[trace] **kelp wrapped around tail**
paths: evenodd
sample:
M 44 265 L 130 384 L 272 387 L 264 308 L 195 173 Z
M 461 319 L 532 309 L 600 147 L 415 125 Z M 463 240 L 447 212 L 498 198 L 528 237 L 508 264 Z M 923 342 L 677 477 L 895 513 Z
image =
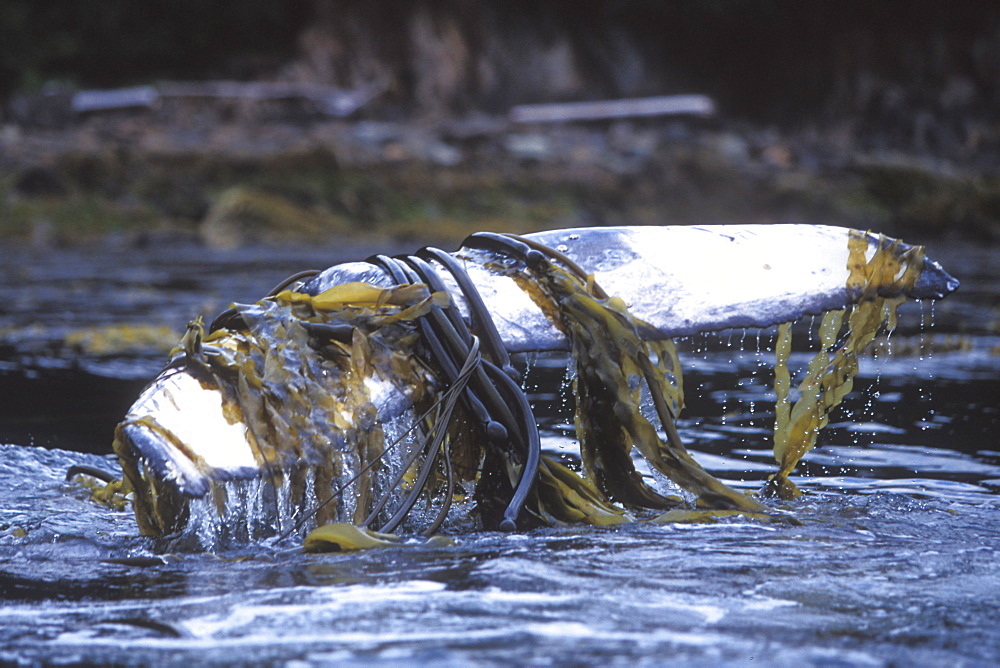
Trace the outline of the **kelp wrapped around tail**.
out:
M 398 474 L 404 455 L 386 456 L 386 434 L 376 408 L 390 401 L 420 407 L 433 399 L 440 388 L 434 375 L 413 352 L 419 337 L 414 322 L 436 305 L 447 303 L 447 295 L 433 294 L 421 285 L 385 289 L 365 284 L 346 284 L 313 296 L 285 290 L 252 305 L 238 305 L 234 322 L 205 336 L 200 322 L 193 323 L 168 367 L 195 377 L 202 386 L 222 393 L 223 411 L 229 423 L 243 428 L 250 459 L 245 465 L 260 470 L 262 481 L 251 491 L 259 496 L 259 516 L 238 518 L 248 538 L 274 534 L 328 497 L 336 497 L 317 511 L 319 522 L 341 520 L 361 523 L 386 479 Z M 219 465 L 201 452 L 191 452 L 173 429 L 142 417 L 139 425 L 163 435 L 192 460 L 196 469 L 187 488 L 177 484 L 184 471 L 162 471 L 146 447 L 140 454 L 127 444 L 136 439 L 136 421 L 127 419 L 117 428 L 114 446 L 135 494 L 135 512 L 143 534 L 160 535 L 177 531 L 186 525 L 194 499 L 209 498 L 207 511 L 215 511 L 221 524 L 227 519 L 228 496 L 239 484 L 218 477 Z M 180 388 L 172 398 L 178 402 L 187 388 Z
M 169 366 L 222 393 L 224 414 L 233 425 L 245 425 L 245 438 L 261 478 L 248 491 L 244 482 L 218 479 L 214 465 L 149 416 L 125 420 L 119 427 L 114 446 L 135 496 L 135 510 L 141 531 L 148 535 L 165 535 L 185 528 L 194 513 L 213 515 L 214 529 L 249 539 L 285 532 L 315 517 L 315 523 L 342 522 L 389 531 L 399 526 L 398 509 L 418 485 L 429 502 L 442 508 L 454 498 L 475 494 L 475 513 L 484 528 L 501 526 L 520 483 L 525 494 L 512 516 L 523 526 L 569 522 L 604 524 L 633 520 L 629 510 L 673 508 L 683 503 L 649 489 L 631 465 L 630 450 L 636 446 L 656 469 L 693 493 L 705 507 L 759 511 L 761 504 L 726 487 L 698 466 L 676 438 L 672 417 L 682 403 L 679 366 L 671 342 L 643 340 L 641 326 L 619 300 L 607 297 L 593 281 L 546 261 L 506 266 L 549 311 L 555 310 L 572 343 L 580 374 L 574 389 L 578 407 L 577 427 L 584 457 L 585 478 L 546 456 L 529 462 L 528 435 L 497 439 L 489 430 L 491 418 L 477 420 L 470 403 L 478 397 L 468 386 L 474 373 L 458 376 L 444 367 L 469 361 L 434 352 L 420 322 L 451 308 L 447 294 L 420 283 L 383 287 L 357 283 L 336 286 L 314 296 L 285 289 L 255 304 L 238 306 L 221 327 L 205 335 L 200 323 L 193 323 Z M 207 489 L 191 489 L 190 499 L 174 491 L 184 472 L 159 470 L 155 462 L 130 447 L 136 425 L 164 436 L 206 475 Z M 671 435 L 665 442 L 638 408 L 644 391 L 654 394 L 661 425 Z M 387 434 L 385 413 L 386 394 L 410 405 L 401 412 L 407 425 Z M 508 432 L 537 430 L 530 408 L 498 418 Z M 233 507 L 256 495 L 254 517 L 233 515 Z M 442 518 L 424 513 L 425 524 L 438 528 Z M 485 362 L 476 351 L 470 362 L 473 369 Z
M 660 515 L 666 519 L 738 512 L 755 515 L 767 511 L 760 502 L 723 484 L 695 463 L 682 444 L 673 423 L 683 404 L 681 370 L 673 343 L 663 330 L 634 317 L 621 299 L 606 294 L 591 275 L 560 252 L 530 239 L 482 233 L 469 238 L 454 258 L 430 248 L 407 258 L 371 258 L 377 280 L 344 283 L 309 294 L 295 281 L 253 305 L 236 305 L 205 331 L 193 322 L 169 366 L 116 431 L 115 448 L 132 489 L 139 528 L 148 535 L 207 530 L 245 540 L 299 532 L 331 522 L 351 523 L 365 530 L 435 532 L 447 518 L 488 528 L 576 523 L 612 524 Z M 790 326 L 779 327 L 775 385 L 778 399 L 774 454 L 781 467 L 765 491 L 789 498 L 797 492 L 787 477 L 852 384 L 859 353 L 883 327 L 893 327 L 895 309 L 922 270 L 922 250 L 884 241 L 871 250 L 868 235 L 850 232 L 848 301 L 858 301 L 844 325 L 844 310 L 829 311 L 823 318 L 821 347 L 800 385 L 794 407 L 790 400 Z M 577 370 L 573 387 L 583 467 L 581 474 L 540 453 L 537 426 L 490 316 L 460 264 L 511 278 L 567 340 Z M 650 486 L 633 466 L 632 450 L 694 498 L 698 511 L 684 511 L 685 500 Z M 194 432 L 201 397 L 217 402 L 229 428 L 216 439 Z M 469 313 L 460 314 L 450 295 L 457 282 Z M 157 412 L 157 400 L 176 403 L 174 412 Z M 160 424 L 153 415 L 180 415 L 172 424 Z M 437 272 L 450 274 L 447 287 Z
M 586 478 L 597 488 L 602 505 L 615 502 L 634 510 L 665 510 L 683 505 L 681 498 L 663 496 L 649 487 L 635 469 L 630 454 L 635 447 L 654 469 L 695 496 L 701 508 L 758 512 L 766 510 L 759 502 L 726 486 L 703 469 L 687 452 L 674 427 L 675 416 L 683 405 L 682 376 L 674 342 L 654 334 L 652 328 L 630 314 L 622 299 L 607 295 L 592 277 L 559 253 L 533 244 L 535 255 L 526 252 L 535 281 L 522 276 L 523 288 L 539 301 L 544 310 L 556 309 L 559 321 L 570 342 L 576 372 L 573 387 L 576 408 L 575 422 Z M 652 402 L 659 425 L 647 419 L 640 408 L 645 396 Z M 557 498 L 554 505 L 561 506 L 563 500 Z

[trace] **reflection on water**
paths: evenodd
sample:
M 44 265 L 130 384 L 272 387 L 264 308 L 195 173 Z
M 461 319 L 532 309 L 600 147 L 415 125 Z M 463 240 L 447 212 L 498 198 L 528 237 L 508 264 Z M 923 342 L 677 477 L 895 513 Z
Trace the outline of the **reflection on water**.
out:
M 571 527 L 520 534 L 459 535 L 455 547 L 412 547 L 357 554 L 301 556 L 263 545 L 221 555 L 174 553 L 170 544 L 139 538 L 132 515 L 92 505 L 83 489 L 62 480 L 74 462 L 114 469 L 114 462 L 99 455 L 29 447 L 18 431 L 1 433 L 0 467 L 0 663 L 278 663 L 296 659 L 322 663 L 544 663 L 842 665 L 994 665 L 1000 660 L 995 618 L 1000 601 L 1000 450 L 996 443 L 1000 357 L 996 353 L 998 288 L 996 263 L 978 262 L 976 249 L 957 249 L 960 263 L 939 258 L 963 280 L 963 290 L 934 308 L 911 308 L 895 337 L 913 336 L 921 321 L 933 317 L 938 333 L 968 336 L 974 349 L 935 353 L 929 358 L 884 356 L 865 361 L 855 395 L 833 418 L 817 449 L 806 456 L 794 481 L 808 494 L 782 506 L 804 522 L 801 526 L 767 525 L 736 519 L 712 525 L 635 525 L 605 529 Z M 770 446 L 773 401 L 769 355 L 757 352 L 756 334 L 737 333 L 723 342 L 682 341 L 687 403 L 680 433 L 709 470 L 737 486 L 754 490 L 774 467 Z M 546 447 L 573 459 L 572 427 L 564 394 L 565 374 L 555 358 L 535 358 L 526 379 L 543 420 Z M 202 279 L 177 291 L 172 307 L 183 321 L 218 289 L 214 286 L 197 298 Z M 96 378 L 79 366 L 48 377 L 51 389 Z M 239 298 L 257 295 L 295 267 L 281 266 L 257 285 L 247 284 Z M 64 447 L 87 450 L 64 428 L 57 435 Z M 6 325 L 29 316 L 8 306 Z M 15 374 L 27 395 L 31 378 Z M 161 283 L 170 284 L 172 272 L 165 267 Z M 71 322 L 87 322 L 80 307 Z

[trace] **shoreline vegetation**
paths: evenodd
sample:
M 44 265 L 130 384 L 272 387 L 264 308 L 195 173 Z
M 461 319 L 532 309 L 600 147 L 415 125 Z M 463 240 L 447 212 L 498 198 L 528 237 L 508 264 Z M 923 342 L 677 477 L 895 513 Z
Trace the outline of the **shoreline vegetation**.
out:
M 155 22 L 130 2 L 108 0 L 95 9 L 72 3 L 12 3 L 0 8 L 0 239 L 40 248 L 113 240 L 122 244 L 197 243 L 219 248 L 261 243 L 336 243 L 341 240 L 426 240 L 447 246 L 478 230 L 519 232 L 580 225 L 793 222 L 845 225 L 915 239 L 947 235 L 995 241 L 1000 237 L 1000 11 L 975 2 L 798 3 L 786 0 L 673 3 L 553 3 L 537 6 L 421 0 L 389 13 L 357 0 L 298 0 L 280 8 L 266 2 L 164 3 Z M 713 113 L 637 113 L 648 100 L 702 93 Z M 627 112 L 600 115 L 610 104 Z M 586 102 L 586 113 L 564 107 Z
M 0 175 L 0 237 L 39 247 L 91 242 L 110 237 L 135 244 L 170 241 L 230 247 L 256 243 L 331 243 L 341 239 L 424 239 L 451 244 L 478 230 L 519 232 L 586 225 L 784 222 L 806 221 L 876 229 L 889 234 L 931 236 L 950 234 L 1000 240 L 1000 175 L 917 152 L 872 150 L 813 133 L 785 133 L 717 119 L 630 119 L 584 123 L 521 125 L 490 115 L 430 124 L 403 121 L 325 120 L 303 124 L 276 119 L 220 121 L 197 128 L 158 119 L 158 112 L 126 111 L 86 118 L 66 129 L 44 130 L 5 126 L 0 134 L 0 148 L 8 164 Z

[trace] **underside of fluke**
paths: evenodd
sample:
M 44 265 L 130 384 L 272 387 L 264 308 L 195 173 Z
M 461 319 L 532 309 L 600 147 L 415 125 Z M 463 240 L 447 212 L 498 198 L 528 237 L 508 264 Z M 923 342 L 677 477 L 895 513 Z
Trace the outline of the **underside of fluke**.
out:
M 207 326 L 193 321 L 167 367 L 140 396 L 116 431 L 114 449 L 120 458 L 140 529 L 146 535 L 190 534 L 208 548 L 222 541 L 305 535 L 307 549 L 356 547 L 398 530 L 429 535 L 446 526 L 514 529 L 563 523 L 607 524 L 731 513 L 767 516 L 766 496 L 792 498 L 799 492 L 788 476 L 816 440 L 830 413 L 851 389 L 860 354 L 881 331 L 894 327 L 896 308 L 906 299 L 939 299 L 959 284 L 915 246 L 845 228 L 799 225 L 571 229 L 517 237 L 488 233 L 473 235 L 453 254 L 428 247 L 411 256 L 375 258 L 294 276 L 256 304 L 236 304 Z M 704 470 L 687 451 L 673 425 L 684 404 L 681 365 L 671 337 L 703 332 L 779 325 L 775 355 L 775 457 L 779 467 L 758 498 L 730 488 Z M 576 369 L 573 387 L 581 466 L 573 470 L 542 452 L 535 418 L 509 357 L 512 352 L 567 350 Z M 809 315 L 820 317 L 818 350 L 794 388 L 788 363 L 793 323 Z

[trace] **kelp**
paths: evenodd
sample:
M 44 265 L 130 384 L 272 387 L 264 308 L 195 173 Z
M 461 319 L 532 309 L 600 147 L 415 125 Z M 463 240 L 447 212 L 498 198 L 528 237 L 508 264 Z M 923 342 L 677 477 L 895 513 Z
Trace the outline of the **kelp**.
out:
M 123 511 L 130 505 L 129 489 L 125 479 L 105 481 L 104 479 L 95 477 L 86 472 L 73 473 L 67 476 L 67 481 L 76 483 L 88 490 L 90 499 L 96 503 L 116 511 Z
M 791 349 L 791 322 L 779 325 L 775 369 L 776 417 L 774 432 L 774 456 L 780 467 L 765 486 L 764 494 L 788 500 L 802 494 L 788 477 L 804 454 L 815 447 L 820 431 L 828 423 L 830 414 L 851 390 L 859 368 L 859 357 L 883 330 L 890 331 L 895 328 L 897 308 L 905 299 L 904 292 L 912 288 L 923 267 L 923 247 L 903 248 L 900 242 L 881 237 L 872 258 L 865 260 L 869 244 L 867 235 L 853 230 L 849 235 L 848 290 L 855 300 L 844 326 L 846 309 L 828 312 L 823 315 L 818 330 L 819 347 L 798 387 L 799 399 L 792 405 L 789 397 L 791 384 L 788 360 Z
M 581 477 L 574 471 L 547 456 L 543 456 L 535 489 L 538 504 L 537 512 L 546 525 L 583 523 L 598 526 L 611 526 L 636 520 L 634 516 L 611 502 L 606 495 L 590 481 Z
M 313 295 L 286 290 L 254 304 L 236 306 L 243 328 L 221 329 L 206 335 L 200 320 L 192 322 L 171 363 L 195 374 L 206 385 L 222 390 L 224 410 L 230 422 L 246 424 L 246 436 L 262 474 L 270 482 L 275 522 L 291 508 L 291 521 L 312 508 L 319 523 L 346 518 L 359 525 L 368 517 L 388 477 L 411 455 L 404 445 L 393 458 L 387 458 L 383 428 L 368 387 L 374 379 L 391 383 L 416 407 L 433 400 L 438 386 L 435 374 L 413 352 L 419 338 L 413 323 L 435 305 L 447 304 L 447 296 L 420 285 L 381 288 L 365 284 L 347 284 Z M 185 504 L 138 464 L 118 433 L 114 447 L 136 492 L 136 514 L 143 533 L 159 535 L 180 529 L 188 518 L 179 509 Z M 212 481 L 212 495 L 218 516 L 225 516 L 228 491 L 224 481 Z M 169 439 L 171 435 L 149 423 L 147 427 Z M 188 454 L 198 464 L 197 453 Z
M 631 314 L 619 298 L 607 296 L 590 276 L 584 279 L 550 262 L 536 262 L 533 267 L 543 291 L 559 312 L 561 325 L 569 338 L 577 372 L 573 389 L 576 402 L 575 424 L 586 475 L 608 502 L 617 502 L 634 509 L 666 509 L 683 505 L 681 498 L 661 495 L 646 484 L 631 462 L 631 449 L 636 448 L 654 469 L 695 496 L 699 507 L 762 512 L 766 508 L 754 499 L 729 487 L 704 470 L 689 454 L 675 430 L 675 418 L 683 403 L 680 368 L 675 346 L 669 339 L 652 340 L 641 337 L 639 332 L 651 329 Z M 649 393 L 665 437 L 642 413 L 643 388 Z
M 173 329 L 164 325 L 136 324 L 120 324 L 115 324 L 75 329 L 66 334 L 64 340 L 66 345 L 87 355 L 104 356 L 146 353 L 151 350 L 166 352 L 169 348 L 169 342 L 177 335 Z
M 303 549 L 307 552 L 338 552 L 378 548 L 423 546 L 444 547 L 452 545 L 453 541 L 442 536 L 436 536 L 421 542 L 404 542 L 402 538 L 394 534 L 377 532 L 345 522 L 336 522 L 323 525 L 311 531 L 304 540 Z
M 511 368 L 488 330 L 490 316 L 474 308 L 472 320 L 488 351 L 481 357 L 478 339 L 463 329 L 439 280 L 420 259 L 377 259 L 399 286 L 345 283 L 311 295 L 284 284 L 256 304 L 234 306 L 206 333 L 200 320 L 191 323 L 171 362 L 222 393 L 226 419 L 244 426 L 278 523 L 260 532 L 285 536 L 316 524 L 305 540 L 307 550 L 343 550 L 398 545 L 393 533 L 421 497 L 426 506 L 408 526 L 429 535 L 439 530 L 455 498 L 473 499 L 479 526 L 510 528 L 520 512 L 520 527 L 581 523 L 604 526 L 644 520 L 659 522 L 713 521 L 736 515 L 756 520 L 789 521 L 749 495 L 731 488 L 702 468 L 685 448 L 674 424 L 685 403 L 681 367 L 675 344 L 629 312 L 623 300 L 605 293 L 596 280 L 559 253 L 526 240 L 502 235 L 473 235 L 465 245 L 494 248 L 500 260 L 488 268 L 513 278 L 566 335 L 574 364 L 575 429 L 582 457 L 580 472 L 543 455 L 532 459 L 529 434 L 536 426 L 522 391 L 510 402 Z M 831 412 L 852 389 L 860 355 L 880 332 L 894 328 L 896 309 L 922 270 L 923 251 L 881 238 L 869 260 L 868 234 L 850 233 L 848 291 L 856 305 L 823 314 L 818 331 L 819 346 L 792 396 L 792 322 L 779 325 L 776 345 L 774 454 L 779 467 L 762 492 L 788 500 L 800 493 L 788 476 L 815 443 Z M 159 535 L 180 529 L 189 518 L 184 498 L 141 466 L 119 432 L 115 444 L 134 495 L 137 520 L 144 534 Z M 371 389 L 380 384 L 390 384 L 409 405 L 401 426 L 384 424 Z M 635 465 L 634 452 L 685 493 L 678 495 L 650 485 Z M 214 479 L 209 497 L 219 518 L 225 517 L 233 485 Z M 137 418 L 206 470 L 207 464 L 149 418 Z M 447 260 L 437 262 L 453 274 L 457 271 Z
M 317 521 L 321 523 L 347 517 L 359 525 L 368 518 L 380 492 L 380 469 L 390 468 L 384 455 L 386 446 L 382 425 L 369 392 L 369 381 L 378 378 L 394 384 L 416 407 L 433 397 L 437 379 L 412 351 L 418 340 L 413 324 L 434 306 L 447 302 L 447 294 L 432 293 L 423 285 L 380 288 L 364 284 L 339 285 L 314 296 L 288 291 L 280 292 L 270 300 L 239 310 L 250 336 L 247 354 L 232 360 L 239 369 L 239 390 L 234 400 L 240 406 L 266 466 L 292 474 L 292 499 L 311 496 L 314 501 L 297 504 L 306 507 L 334 498 L 317 509 Z M 310 330 L 310 324 L 326 327 L 345 327 L 348 334 L 343 340 L 325 337 L 326 329 Z M 409 452 L 400 452 L 395 459 L 401 463 L 409 458 Z

